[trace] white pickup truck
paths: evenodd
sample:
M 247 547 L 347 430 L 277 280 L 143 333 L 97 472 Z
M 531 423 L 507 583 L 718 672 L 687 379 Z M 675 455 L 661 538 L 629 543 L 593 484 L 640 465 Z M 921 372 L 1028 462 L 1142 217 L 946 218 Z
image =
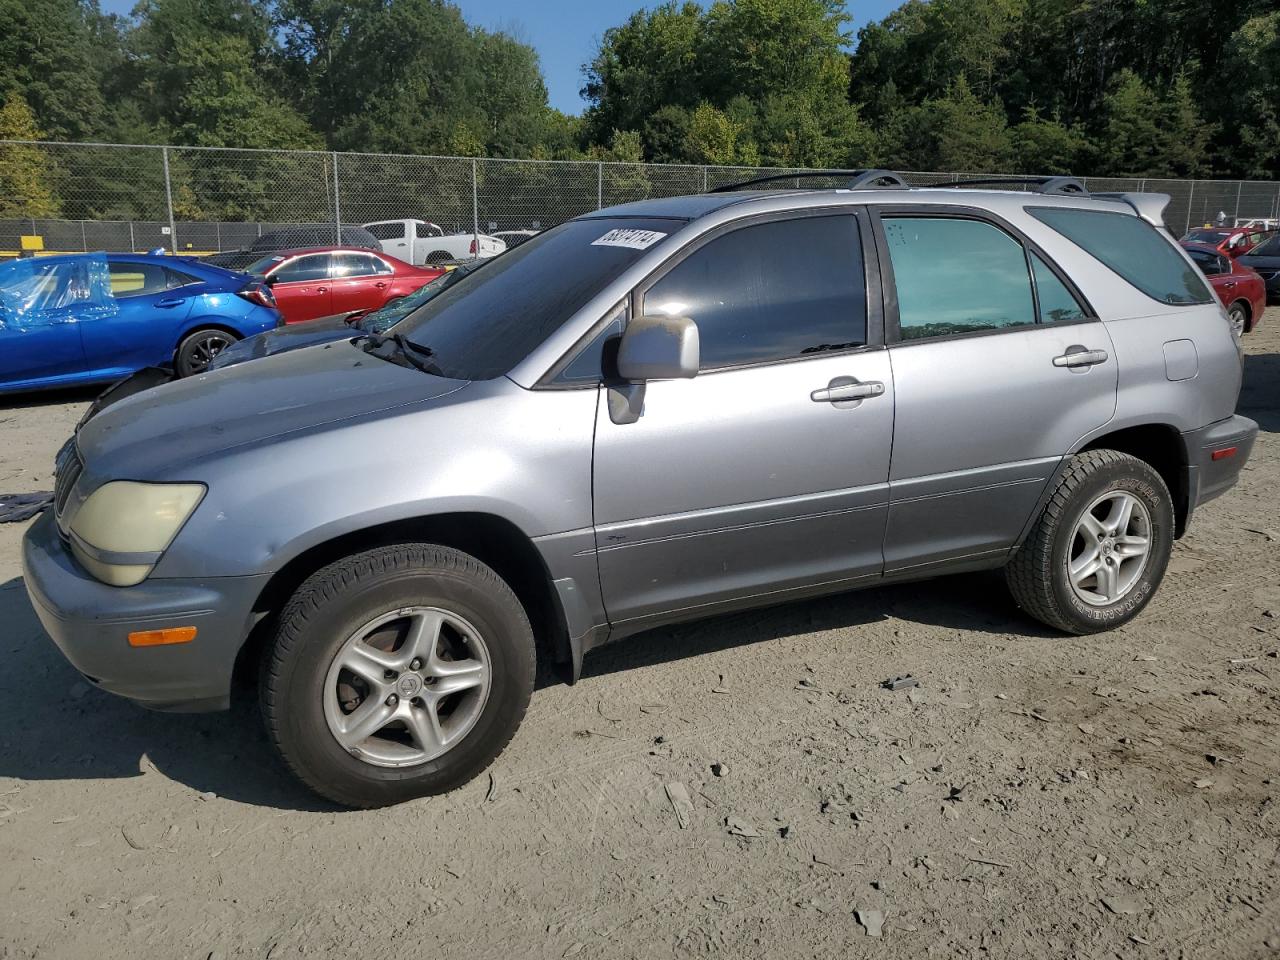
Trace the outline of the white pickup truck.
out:
M 437 224 L 415 219 L 370 222 L 362 226 L 377 238 L 384 253 L 415 265 L 433 264 L 457 260 L 492 257 L 506 250 L 506 243 L 490 235 L 466 233 L 446 234 Z

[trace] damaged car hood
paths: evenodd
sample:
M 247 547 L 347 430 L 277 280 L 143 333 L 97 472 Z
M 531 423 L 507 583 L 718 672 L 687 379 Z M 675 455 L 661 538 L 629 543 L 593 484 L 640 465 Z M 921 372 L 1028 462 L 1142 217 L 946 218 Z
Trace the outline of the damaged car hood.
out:
M 372 356 L 347 340 L 278 355 L 156 387 L 117 402 L 86 421 L 76 435 L 86 474 L 102 479 L 153 479 L 228 448 L 259 443 L 285 435 L 363 418 L 394 408 L 426 403 L 463 388 L 469 382 L 434 376 Z

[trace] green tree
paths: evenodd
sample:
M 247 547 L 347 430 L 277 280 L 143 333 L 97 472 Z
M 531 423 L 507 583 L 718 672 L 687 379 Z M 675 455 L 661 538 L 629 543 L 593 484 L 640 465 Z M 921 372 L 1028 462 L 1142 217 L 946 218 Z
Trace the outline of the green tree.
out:
M 1060 116 L 1043 117 L 1033 105 L 1025 109 L 1023 121 L 1010 129 L 1015 167 L 1020 171 L 1039 174 L 1073 174 L 1086 164 L 1091 149 L 1088 137 L 1075 126 L 1063 122 Z
M 980 100 L 962 74 L 949 88 L 944 96 L 927 100 L 918 106 L 905 109 L 890 119 L 886 148 L 892 164 L 901 169 L 916 169 L 955 172 L 1006 172 L 1014 163 L 1014 146 L 1002 104 Z
M 52 183 L 50 154 L 38 147 L 21 144 L 0 144 L 0 218 L 45 218 L 58 216 L 59 210 Z M 20 140 L 33 141 L 43 139 L 33 112 L 21 95 L 15 91 L 9 93 L 0 107 L 0 140 Z
M 1161 103 L 1159 98 L 1143 80 L 1131 70 L 1122 70 L 1113 89 L 1104 99 L 1102 123 L 1099 128 L 1099 173 L 1111 176 L 1158 176 L 1165 172 L 1162 168 L 1162 135 L 1159 124 Z

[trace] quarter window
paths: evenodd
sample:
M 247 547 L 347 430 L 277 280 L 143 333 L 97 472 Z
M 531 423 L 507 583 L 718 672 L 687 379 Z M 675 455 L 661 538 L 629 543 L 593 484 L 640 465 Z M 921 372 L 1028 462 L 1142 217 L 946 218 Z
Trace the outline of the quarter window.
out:
M 741 228 L 715 239 L 683 259 L 644 293 L 643 312 L 647 315 L 689 316 L 698 326 L 702 370 L 789 359 L 865 345 L 867 336 L 865 277 L 857 220 L 851 215 L 837 215 L 777 221 Z
M 1150 224 L 1135 215 L 1065 207 L 1057 208 L 1027 208 L 1030 214 L 1070 240 L 1142 292 L 1162 303 L 1173 305 L 1204 304 L 1212 301 L 1212 295 L 1203 277 L 1174 249 L 1173 244 Z
M 1026 253 L 1019 242 L 995 226 L 981 221 L 951 218 L 889 217 L 883 221 L 896 287 L 901 338 L 905 340 L 954 335 L 1035 324 L 1036 314 Z

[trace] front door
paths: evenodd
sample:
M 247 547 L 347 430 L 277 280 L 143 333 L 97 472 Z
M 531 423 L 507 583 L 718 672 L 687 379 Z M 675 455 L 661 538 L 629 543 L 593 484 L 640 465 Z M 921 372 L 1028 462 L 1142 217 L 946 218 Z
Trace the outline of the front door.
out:
M 333 313 L 330 273 L 330 254 L 310 254 L 295 257 L 274 268 L 269 277 L 278 308 L 287 323 L 294 323 L 329 315 Z
M 88 263 L 84 261 L 45 263 L 30 261 L 19 265 L 0 292 L 0 388 L 15 388 L 21 385 L 37 385 L 47 379 L 76 376 L 84 372 L 84 356 L 81 337 L 81 325 L 85 320 L 109 312 L 94 304 Z
M 594 507 L 601 586 L 610 622 L 624 630 L 751 598 L 838 586 L 880 576 L 895 388 L 880 332 L 879 297 L 867 297 L 864 248 L 867 229 L 845 207 L 845 212 L 775 219 L 735 227 L 693 245 L 666 271 L 634 293 L 633 310 L 689 316 L 699 326 L 701 369 L 695 379 L 646 383 L 642 414 L 633 422 L 614 422 L 605 396 L 599 405 L 594 464 Z
M 888 289 L 886 324 L 897 396 L 889 516 L 885 542 L 885 573 L 921 571 L 934 564 L 969 560 L 978 565 L 1005 555 L 1017 540 L 1058 462 L 1085 436 L 1112 419 L 1117 399 L 1117 366 L 1107 330 L 1045 254 L 998 222 L 927 206 L 879 213 L 882 272 Z

